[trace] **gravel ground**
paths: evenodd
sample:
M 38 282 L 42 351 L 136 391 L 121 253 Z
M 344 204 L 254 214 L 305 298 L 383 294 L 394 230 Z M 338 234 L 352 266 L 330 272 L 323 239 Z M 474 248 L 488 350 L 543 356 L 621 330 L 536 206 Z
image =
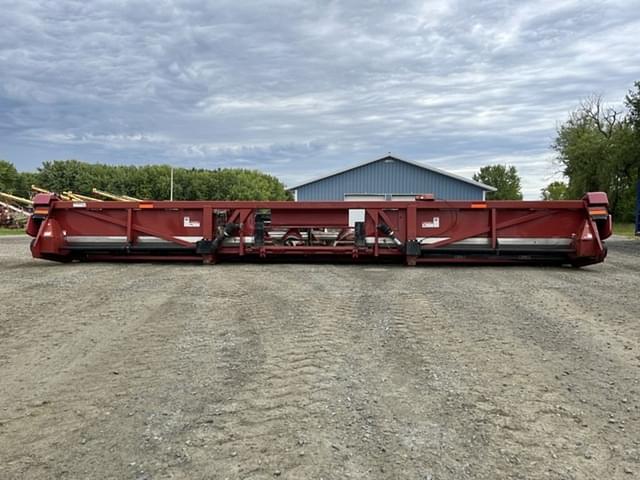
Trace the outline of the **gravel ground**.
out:
M 404 479 L 640 479 L 640 240 L 610 240 L 607 263 L 582 269 L 543 267 L 426 267 L 281 264 L 224 264 L 213 266 L 162 264 L 57 264 L 29 259 L 27 238 L 0 238 L 0 372 L 0 478 L 225 479 L 322 479 L 367 478 Z

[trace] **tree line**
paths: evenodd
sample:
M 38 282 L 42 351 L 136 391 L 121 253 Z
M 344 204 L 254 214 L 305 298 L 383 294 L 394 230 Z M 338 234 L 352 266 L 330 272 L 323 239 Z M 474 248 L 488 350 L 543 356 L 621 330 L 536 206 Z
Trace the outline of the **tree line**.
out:
M 6 161 L 0 161 L 0 190 L 9 193 L 29 198 L 32 184 L 55 192 L 72 191 L 79 194 L 92 195 L 93 188 L 121 195 L 126 195 L 143 199 L 170 199 L 170 187 L 171 167 L 166 165 L 151 165 L 141 166 L 93 164 L 72 160 L 45 161 L 35 173 L 17 171 L 14 165 Z M 174 168 L 174 200 L 291 200 L 291 195 L 277 178 L 254 170 L 226 168 L 212 170 L 198 169 Z

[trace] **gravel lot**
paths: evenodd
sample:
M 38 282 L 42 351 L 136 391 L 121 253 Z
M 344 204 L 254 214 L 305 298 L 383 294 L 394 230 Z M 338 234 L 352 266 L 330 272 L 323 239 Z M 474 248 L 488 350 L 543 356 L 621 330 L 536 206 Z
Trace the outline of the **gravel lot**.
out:
M 263 479 L 271 478 L 306 479 L 382 478 L 391 479 L 640 479 L 640 240 L 610 240 L 607 263 L 582 269 L 542 267 L 424 267 L 281 264 L 186 265 L 164 264 L 55 264 L 30 259 L 27 238 L 0 238 L 0 478 Z

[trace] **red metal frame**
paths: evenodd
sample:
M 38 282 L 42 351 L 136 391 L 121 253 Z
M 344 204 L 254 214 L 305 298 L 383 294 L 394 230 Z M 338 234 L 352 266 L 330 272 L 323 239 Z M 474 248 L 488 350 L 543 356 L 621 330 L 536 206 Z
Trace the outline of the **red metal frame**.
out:
M 78 260 L 198 260 L 211 263 L 235 257 L 268 258 L 272 257 L 335 258 L 370 261 L 378 259 L 402 261 L 409 265 L 420 263 L 495 263 L 552 262 L 579 265 L 601 262 L 606 257 L 606 249 L 602 241 L 611 234 L 611 217 L 601 213 L 607 209 L 606 194 L 595 192 L 578 201 L 433 201 L 428 196 L 405 202 L 248 202 L 212 201 L 77 202 L 61 201 L 54 195 L 40 194 L 35 197 L 34 206 L 48 213 L 31 216 L 26 232 L 34 237 L 32 252 L 34 257 L 61 261 Z M 361 217 L 361 225 L 349 224 L 349 211 Z

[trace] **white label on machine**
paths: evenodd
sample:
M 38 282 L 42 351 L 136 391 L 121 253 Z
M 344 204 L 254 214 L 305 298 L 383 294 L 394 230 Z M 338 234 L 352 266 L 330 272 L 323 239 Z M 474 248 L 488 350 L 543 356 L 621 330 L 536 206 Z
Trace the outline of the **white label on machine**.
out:
M 432 221 L 430 222 L 423 222 L 422 224 L 422 228 L 439 228 L 440 226 L 440 221 L 439 217 L 434 217 Z
M 354 227 L 356 222 L 364 222 L 365 220 L 365 209 L 349 209 L 349 225 L 350 227 Z
M 86 207 L 86 203 L 84 202 L 74 202 L 73 205 L 74 208 L 84 208 Z
M 184 218 L 184 227 L 192 227 L 190 228 L 200 227 L 200 222 L 197 220 L 191 220 L 190 217 L 186 216 Z

